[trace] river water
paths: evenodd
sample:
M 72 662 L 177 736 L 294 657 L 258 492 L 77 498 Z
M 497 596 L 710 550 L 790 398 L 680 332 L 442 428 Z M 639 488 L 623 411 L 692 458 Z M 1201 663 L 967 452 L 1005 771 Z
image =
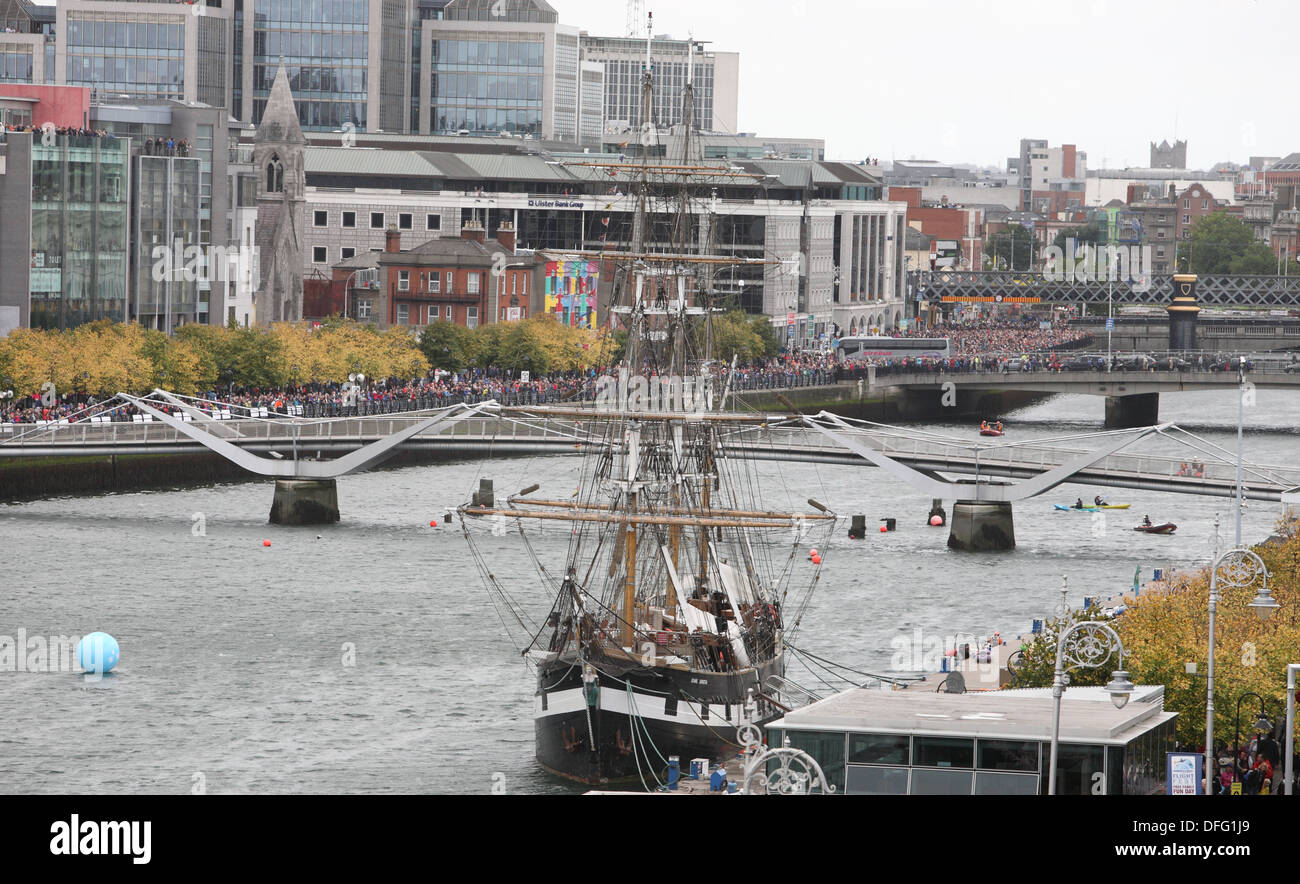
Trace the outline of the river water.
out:
M 532 680 L 479 582 L 463 536 L 428 526 L 488 476 L 505 492 L 535 481 L 567 497 L 576 483 L 579 459 L 552 456 L 392 469 L 340 479 L 341 523 L 324 529 L 267 526 L 272 489 L 261 480 L 206 488 L 64 498 L 0 506 L 5 565 L 0 584 L 0 637 L 75 636 L 105 630 L 121 643 L 121 663 L 98 682 L 68 671 L 0 671 L 0 793 L 57 792 L 92 793 L 404 793 L 565 792 L 572 787 L 541 772 L 532 759 Z M 1069 576 L 1071 604 L 1123 592 L 1141 572 L 1209 560 L 1215 545 L 1214 516 L 1222 516 L 1222 544 L 1232 544 L 1231 500 L 1069 485 L 1015 507 L 1016 552 L 965 555 L 946 550 L 946 530 L 925 527 L 929 501 L 875 468 L 764 463 L 756 467 L 775 504 L 815 496 L 840 514 L 898 518 L 898 531 L 848 542 L 843 523 L 824 553 L 823 575 L 795 642 L 809 652 L 865 670 L 888 671 L 898 635 L 967 633 L 1015 637 L 1059 604 L 1062 574 Z M 1294 465 L 1300 450 L 1300 394 L 1261 391 L 1246 415 L 1245 458 L 1256 463 Z M 1010 438 L 1046 437 L 1100 429 L 1103 401 L 1087 396 L 1060 396 L 1005 417 Z M 1212 392 L 1163 395 L 1160 415 L 1220 445 L 1235 447 L 1236 395 Z M 535 608 L 546 603 L 517 537 L 486 538 L 480 544 L 496 572 L 523 588 L 520 601 Z M 1108 513 L 1104 533 L 1088 515 L 1054 512 L 1051 505 L 1097 494 L 1134 504 L 1129 512 Z M 1242 532 L 1248 543 L 1267 536 L 1280 511 L 1278 504 L 1248 502 Z M 1145 514 L 1180 525 L 1172 537 L 1141 536 L 1128 529 Z M 926 425 L 920 428 L 977 439 L 971 425 Z M 549 566 L 561 565 L 564 543 L 539 546 Z M 791 669 L 792 678 L 820 689 L 816 676 Z

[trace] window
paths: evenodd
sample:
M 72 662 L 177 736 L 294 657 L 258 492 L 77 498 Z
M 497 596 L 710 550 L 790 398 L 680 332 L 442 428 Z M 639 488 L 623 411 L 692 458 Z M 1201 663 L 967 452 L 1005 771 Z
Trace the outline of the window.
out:
M 340 250 L 341 259 L 349 259 L 355 257 L 355 248 L 351 247 L 342 247 Z
M 412 230 L 412 213 L 399 213 L 399 224 L 398 222 L 399 229 L 406 230 Z
M 1161 239 L 1165 238 L 1166 230 L 1162 228 L 1157 230 L 1157 237 Z
M 873 767 L 849 764 L 847 770 L 846 794 L 881 794 L 902 795 L 907 794 L 908 778 L 909 771 L 905 768 Z
M 397 287 L 399 291 L 409 291 L 410 285 L 410 272 L 406 270 L 400 270 L 398 273 L 398 283 Z
M 370 212 L 370 225 L 371 229 L 384 229 L 385 217 L 383 212 Z
M 1182 217 L 1182 224 L 1186 224 L 1190 223 L 1190 214 L 1184 214 Z
M 1034 741 L 1020 741 L 986 740 L 980 739 L 978 750 L 979 761 L 977 766 L 981 769 L 1037 772 L 1039 768 L 1039 744 Z
M 837 791 L 843 791 L 845 783 L 845 753 L 846 735 L 842 732 L 813 732 L 787 731 L 785 736 L 789 738 L 791 747 L 802 750 L 813 756 L 821 767 L 829 783 L 836 786 Z
M 441 219 L 439 214 L 430 213 L 426 215 L 426 230 L 431 231 L 435 231 L 440 230 L 441 225 L 440 222 Z
M 313 247 L 313 263 L 325 263 L 327 260 L 327 251 L 326 247 Z
M 399 303 L 396 308 L 397 323 L 403 325 L 409 324 L 409 305 L 404 303 Z
M 342 214 L 341 226 L 345 228 L 356 228 L 356 211 L 344 211 Z
M 1201 206 L 1202 210 L 1208 209 L 1208 199 L 1201 199 Z
M 480 274 L 472 272 L 467 275 L 467 292 L 470 294 L 479 294 Z
M 428 283 L 430 293 L 440 293 L 440 278 L 438 273 L 435 271 L 429 274 Z
M 1185 199 L 1183 202 L 1183 208 L 1190 208 L 1190 199 Z
M 446 274 L 446 293 L 451 294 L 454 292 L 453 283 L 453 273 L 449 270 Z
M 973 741 L 967 738 L 916 737 L 914 765 L 932 767 L 971 768 L 974 760 Z
M 1162 246 L 1158 246 L 1156 250 L 1156 257 L 1161 258 L 1165 258 L 1165 248 Z
M 467 309 L 467 327 L 474 328 L 478 325 L 478 306 L 469 306 Z
M 850 734 L 849 739 L 848 760 L 852 763 L 905 765 L 909 763 L 909 739 L 908 735 Z
M 522 290 L 523 295 L 528 295 L 528 283 L 529 277 L 527 273 L 525 273 L 522 278 L 523 279 Z
M 357 301 L 357 318 L 360 320 L 365 320 L 370 318 L 372 309 L 372 301 L 367 299 L 362 299 Z
M 447 321 L 453 321 L 453 305 L 446 305 L 445 310 L 445 316 Z
M 325 227 L 328 223 L 328 211 L 316 210 L 314 213 L 314 226 L 319 227 Z

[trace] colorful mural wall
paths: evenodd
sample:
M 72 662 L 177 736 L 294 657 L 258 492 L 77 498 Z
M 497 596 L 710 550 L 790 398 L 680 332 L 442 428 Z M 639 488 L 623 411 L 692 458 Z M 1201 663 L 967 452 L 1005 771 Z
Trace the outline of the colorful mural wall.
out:
M 547 262 L 545 281 L 545 309 L 547 313 L 557 313 L 564 324 L 578 328 L 595 328 L 597 323 L 597 290 L 599 275 L 598 263 L 581 260 Z

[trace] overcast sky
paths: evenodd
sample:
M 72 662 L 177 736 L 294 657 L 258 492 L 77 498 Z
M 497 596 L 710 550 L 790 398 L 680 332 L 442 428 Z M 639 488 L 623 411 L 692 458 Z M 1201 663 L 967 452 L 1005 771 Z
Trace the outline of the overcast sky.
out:
M 1245 162 L 1250 155 L 1281 155 L 1300 150 L 1300 113 L 1294 88 L 1294 40 L 1300 20 L 1300 2 L 1288 0 L 845 0 L 645 0 L 658 32 L 710 41 L 715 49 L 740 52 L 740 130 L 770 135 L 825 138 L 828 159 L 915 158 L 1004 166 L 1022 137 L 1045 138 L 1053 146 L 1071 142 L 1087 153 L 1090 168 L 1147 165 L 1150 141 L 1187 139 L 1189 167 L 1206 168 L 1219 161 Z M 564 22 L 600 35 L 623 34 L 627 8 L 622 0 L 550 0 Z

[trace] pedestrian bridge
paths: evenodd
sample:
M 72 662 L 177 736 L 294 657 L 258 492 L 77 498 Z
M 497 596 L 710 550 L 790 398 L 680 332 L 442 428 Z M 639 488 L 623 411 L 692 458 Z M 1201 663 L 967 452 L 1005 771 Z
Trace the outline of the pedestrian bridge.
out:
M 185 399 L 158 391 L 151 398 L 119 397 L 154 419 L 137 422 L 81 421 L 40 426 L 12 425 L 0 435 L 0 457 L 59 457 L 214 451 L 252 473 L 277 479 L 277 507 L 273 504 L 272 521 L 298 521 L 288 514 L 305 498 L 303 521 L 337 521 L 336 477 L 375 466 L 400 448 L 482 458 L 523 454 L 576 454 L 605 442 L 592 408 L 503 407 L 493 403 L 362 418 L 309 419 L 277 414 L 242 420 L 213 420 Z M 716 416 L 724 454 L 736 458 L 877 466 L 935 500 L 958 500 L 958 517 L 963 505 L 991 507 L 1009 527 L 1011 502 L 1043 494 L 1065 482 L 1228 497 L 1236 493 L 1236 465 L 1233 453 L 1169 424 L 1124 431 L 1082 434 L 1020 442 L 960 438 L 903 427 L 851 420 L 823 412 L 815 415 L 730 414 Z M 1292 502 L 1300 488 L 1300 466 L 1245 464 L 1242 473 L 1243 498 Z

